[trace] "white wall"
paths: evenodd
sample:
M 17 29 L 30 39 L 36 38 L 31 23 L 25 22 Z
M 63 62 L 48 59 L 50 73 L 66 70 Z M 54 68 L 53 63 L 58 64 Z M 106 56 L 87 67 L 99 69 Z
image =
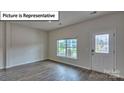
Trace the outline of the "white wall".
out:
M 4 23 L 0 22 L 0 69 L 4 68 L 3 67 L 3 30 L 4 32 L 3 28 L 3 24 Z
M 119 13 L 117 14 L 107 15 L 94 19 L 81 23 L 80 24 L 74 25 L 64 28 L 53 31 L 49 33 L 49 59 L 62 62 L 79 66 L 85 68 L 91 69 L 91 58 L 90 54 L 91 38 L 91 33 L 94 32 L 110 31 L 111 30 L 115 32 L 116 30 L 117 32 L 117 69 L 120 70 L 120 75 L 123 76 L 124 76 L 124 42 L 123 44 L 124 36 L 124 13 Z M 76 60 L 64 59 L 56 56 L 56 41 L 57 39 L 68 38 L 75 38 L 75 36 L 78 40 L 78 60 Z
M 7 67 L 10 67 L 23 64 L 34 62 L 47 59 L 47 32 L 31 28 L 23 26 L 17 24 L 7 23 L 6 27 L 7 29 L 7 37 L 6 35 L 7 39 Z

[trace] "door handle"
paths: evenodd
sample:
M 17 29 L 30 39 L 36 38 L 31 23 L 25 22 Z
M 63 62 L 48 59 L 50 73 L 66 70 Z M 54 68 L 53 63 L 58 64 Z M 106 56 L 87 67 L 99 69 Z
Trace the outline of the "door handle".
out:
M 92 56 L 93 55 L 94 55 L 95 50 L 93 48 L 91 51 Z
M 93 53 L 96 51 L 93 49 L 90 51 Z

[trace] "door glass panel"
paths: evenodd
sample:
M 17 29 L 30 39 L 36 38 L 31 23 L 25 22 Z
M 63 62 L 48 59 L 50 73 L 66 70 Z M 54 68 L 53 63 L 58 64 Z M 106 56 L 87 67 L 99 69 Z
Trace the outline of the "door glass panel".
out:
M 100 35 L 96 35 L 95 38 L 95 52 L 98 53 L 109 53 L 109 34 L 102 34 Z

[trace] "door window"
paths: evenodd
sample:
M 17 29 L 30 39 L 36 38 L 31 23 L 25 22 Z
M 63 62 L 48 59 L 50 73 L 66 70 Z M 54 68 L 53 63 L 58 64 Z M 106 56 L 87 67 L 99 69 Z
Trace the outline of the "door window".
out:
M 103 34 L 99 35 L 96 35 L 95 38 L 95 53 L 109 53 L 109 34 Z

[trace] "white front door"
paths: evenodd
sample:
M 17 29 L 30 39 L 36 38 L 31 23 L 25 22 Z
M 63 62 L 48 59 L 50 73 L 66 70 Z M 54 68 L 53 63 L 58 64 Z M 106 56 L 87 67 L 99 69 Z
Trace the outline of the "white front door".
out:
M 93 33 L 92 36 L 92 46 L 91 50 L 92 60 L 92 69 L 96 71 L 102 72 L 109 73 L 114 70 L 115 66 L 115 33 L 111 32 L 102 32 L 98 33 Z

